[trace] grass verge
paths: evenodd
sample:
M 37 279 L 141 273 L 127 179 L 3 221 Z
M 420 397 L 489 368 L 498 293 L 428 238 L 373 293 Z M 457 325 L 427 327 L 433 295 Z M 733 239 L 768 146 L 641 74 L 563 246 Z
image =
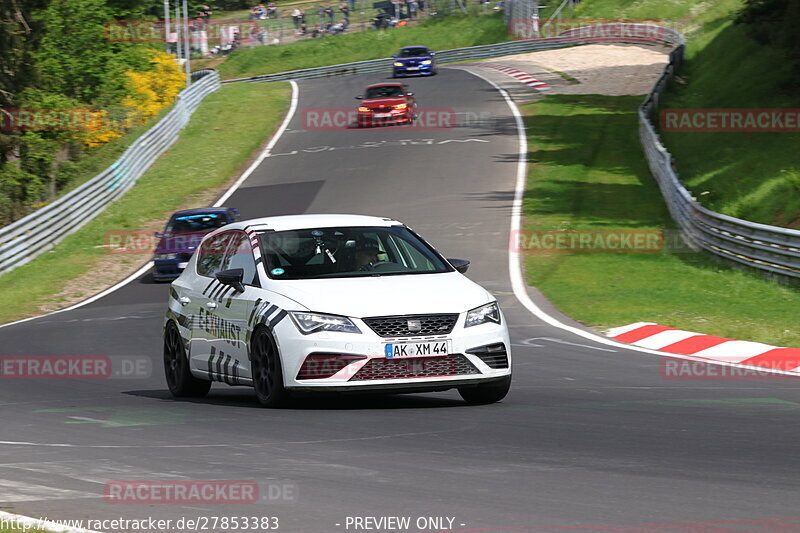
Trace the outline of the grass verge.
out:
M 676 328 L 777 345 L 800 347 L 800 331 L 793 327 L 800 292 L 714 262 L 707 255 L 666 250 L 656 253 L 581 253 L 565 250 L 560 253 L 527 253 L 524 260 L 528 283 L 537 286 L 561 311 L 588 325 L 602 329 L 640 321 L 649 321 Z M 524 206 L 524 229 L 538 235 L 582 230 L 587 235 L 674 230 L 670 216 L 640 148 L 636 111 L 643 97 L 580 96 L 551 96 L 523 107 L 528 134 L 530 168 Z M 574 15 L 586 18 L 662 19 L 685 23 L 679 29 L 688 34 L 686 86 L 675 86 L 664 107 L 778 107 L 793 104 L 785 91 L 780 91 L 783 64 L 773 51 L 758 47 L 732 22 L 741 0 L 676 0 L 666 4 L 655 0 L 622 0 L 610 3 L 597 0 L 583 0 Z M 751 219 L 774 220 L 777 211 L 788 212 L 798 195 L 774 181 L 793 155 L 788 134 L 674 134 L 665 134 L 667 144 L 676 157 L 681 175 L 697 193 L 714 188 L 710 198 L 699 197 L 714 208 Z M 780 193 L 764 201 L 752 193 L 760 187 Z M 734 209 L 747 196 L 754 200 L 744 208 Z
M 525 262 L 528 283 L 538 287 L 562 312 L 586 324 L 602 329 L 645 320 L 673 327 L 732 338 L 757 341 L 778 345 L 800 347 L 800 331 L 790 325 L 800 303 L 800 292 L 761 279 L 752 274 L 731 270 L 700 254 L 663 252 L 657 253 L 526 253 Z M 608 231 L 647 231 L 673 227 L 664 202 L 639 147 L 636 111 L 642 97 L 572 96 L 551 96 L 522 108 L 528 134 L 530 167 L 524 206 L 524 231 L 559 232 L 567 230 Z
M 329 38 L 311 39 L 283 46 L 264 46 L 240 50 L 233 53 L 219 67 L 220 74 L 226 79 L 243 77 L 364 60 L 389 57 L 402 46 L 423 44 L 437 50 L 471 46 L 501 42 L 509 39 L 501 13 L 487 15 L 455 16 L 428 19 L 414 26 L 382 31 L 370 31 L 334 36 Z
M 269 84 L 235 84 L 225 86 L 205 99 L 175 144 L 140 178 L 135 187 L 86 226 L 34 261 L 0 277 L 0 324 L 36 314 L 49 308 L 61 307 L 89 295 L 123 277 L 124 273 L 117 272 L 115 278 L 103 281 L 101 276 L 127 258 L 112 256 L 103 248 L 104 236 L 112 232 L 158 228 L 172 211 L 180 208 L 201 206 L 217 195 L 218 189 L 236 175 L 253 153 L 275 130 L 287 108 L 291 89 L 287 83 Z M 258 113 L 252 113 L 252 102 L 259 102 Z M 63 292 L 76 283 L 77 287 L 68 294 Z M 133 259 L 133 263 L 140 264 L 146 257 Z
M 663 139 L 678 163 L 678 171 L 689 189 L 708 208 L 736 217 L 767 224 L 800 228 L 800 159 L 797 155 L 800 132 L 663 132 Z M 731 108 L 800 108 L 800 91 L 784 84 L 790 78 L 789 63 L 779 50 L 758 44 L 748 36 L 743 26 L 727 23 L 716 30 L 709 41 L 690 46 L 688 59 L 681 75 L 686 84 L 673 84 L 661 109 L 678 108 L 722 109 Z

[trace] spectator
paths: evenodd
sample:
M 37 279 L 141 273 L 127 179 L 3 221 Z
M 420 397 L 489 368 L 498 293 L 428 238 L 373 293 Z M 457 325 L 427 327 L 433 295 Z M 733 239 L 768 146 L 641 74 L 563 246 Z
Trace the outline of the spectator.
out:
M 297 33 L 299 36 L 303 36 L 307 35 L 307 26 L 305 22 L 301 22 L 300 27 Z
M 302 24 L 303 12 L 299 8 L 295 7 L 291 13 L 293 24 L 296 30 L 300 28 L 301 22 Z
M 407 4 L 409 16 L 410 19 L 415 19 L 418 9 L 418 5 L 417 0 L 407 0 Z
M 212 13 L 208 5 L 203 5 L 198 11 L 198 17 L 203 20 L 204 24 L 208 24 Z
M 269 2 L 267 7 L 266 10 L 266 18 L 269 19 L 273 18 L 277 19 L 278 17 L 278 10 L 277 5 L 273 2 Z
M 329 24 L 333 24 L 335 16 L 335 13 L 333 7 L 329 6 L 328 5 L 325 9 L 325 14 L 326 14 L 328 18 Z
M 349 17 L 350 11 L 350 9 L 347 3 L 343 2 L 340 6 L 340 8 L 339 9 L 343 16 L 343 19 L 349 21 L 350 15 Z
M 325 19 L 325 7 L 323 4 L 319 4 L 317 9 L 318 19 L 318 23 L 320 24 L 324 23 Z

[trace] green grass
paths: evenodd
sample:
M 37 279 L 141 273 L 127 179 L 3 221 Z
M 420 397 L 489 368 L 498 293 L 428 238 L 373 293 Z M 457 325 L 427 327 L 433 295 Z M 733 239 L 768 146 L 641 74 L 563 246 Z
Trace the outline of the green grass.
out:
M 138 229 L 150 221 L 165 218 L 169 213 L 204 191 L 221 185 L 231 178 L 262 142 L 272 134 L 287 108 L 290 92 L 289 84 L 237 84 L 224 86 L 218 91 L 206 97 L 175 145 L 158 160 L 128 193 L 77 233 L 67 238 L 53 250 L 44 254 L 28 264 L 0 277 L 0 324 L 34 314 L 41 304 L 49 301 L 71 280 L 87 272 L 106 252 L 100 247 L 107 232 Z M 252 101 L 259 101 L 259 113 L 252 113 Z
M 795 327 L 800 298 L 799 292 L 717 264 L 699 253 L 530 253 L 524 256 L 528 283 L 537 287 L 564 313 L 588 325 L 605 328 L 641 321 L 649 321 L 677 328 L 779 345 L 800 347 L 800 332 Z M 636 110 L 642 98 L 591 96 L 551 96 L 522 108 L 528 129 L 530 169 L 524 205 L 525 230 L 647 230 L 672 228 L 672 222 L 639 147 Z
M 237 78 L 355 61 L 388 57 L 404 45 L 422 44 L 438 50 L 501 42 L 509 39 L 501 14 L 468 16 L 453 16 L 445 18 L 431 18 L 413 26 L 383 31 L 368 31 L 307 40 L 283 46 L 264 46 L 236 51 L 218 67 L 223 78 Z
M 800 133 L 696 132 L 664 132 L 663 137 L 668 148 L 677 159 L 680 176 L 697 198 L 709 208 L 729 215 L 757 222 L 800 228 L 800 158 L 797 154 Z M 709 42 L 691 46 L 688 62 L 680 74 L 688 83 L 684 85 L 674 84 L 661 108 L 800 108 L 800 90 L 785 87 L 784 82 L 789 78 L 788 63 L 778 50 L 759 45 L 747 35 L 743 26 L 728 23 L 720 27 Z

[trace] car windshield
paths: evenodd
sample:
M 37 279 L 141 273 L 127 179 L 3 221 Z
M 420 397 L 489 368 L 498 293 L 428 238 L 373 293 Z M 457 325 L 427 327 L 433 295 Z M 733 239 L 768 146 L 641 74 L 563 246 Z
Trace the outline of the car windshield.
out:
M 427 48 L 423 48 L 406 48 L 400 50 L 399 57 L 415 57 L 426 56 L 430 54 Z
M 167 225 L 166 232 L 198 232 L 202 231 L 207 232 L 225 225 L 227 222 L 226 216 L 222 213 L 204 213 L 200 214 L 182 215 L 173 217 Z
M 352 227 L 316 228 L 276 232 L 265 232 L 260 234 L 261 247 L 269 276 L 274 279 L 310 279 L 452 272 L 452 268 L 425 242 L 404 226 L 387 227 Z
M 366 99 L 393 97 L 403 97 L 403 92 L 402 87 L 397 85 L 393 85 L 391 86 L 385 86 L 371 87 L 367 89 L 365 96 Z

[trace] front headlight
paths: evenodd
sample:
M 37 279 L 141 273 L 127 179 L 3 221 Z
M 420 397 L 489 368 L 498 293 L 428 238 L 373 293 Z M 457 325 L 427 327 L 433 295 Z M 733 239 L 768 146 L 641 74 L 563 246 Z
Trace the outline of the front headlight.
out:
M 469 311 L 467 315 L 464 328 L 478 325 L 489 322 L 500 324 L 501 321 L 499 309 L 496 302 L 491 303 Z
M 407 108 L 407 104 L 397 104 L 399 105 L 394 105 L 394 108 L 397 109 L 405 109 Z
M 392 65 L 399 67 L 401 67 L 405 65 L 401 62 L 396 62 Z
M 169 253 L 165 254 L 155 254 L 154 258 L 157 260 L 173 260 L 178 259 L 178 254 L 176 253 Z
M 425 60 L 420 63 L 423 65 L 430 65 L 432 62 L 432 60 Z
M 359 107 L 358 110 L 360 112 L 370 112 L 370 108 L 366 107 Z
M 324 331 L 356 333 L 361 333 L 357 326 L 347 317 L 332 315 L 302 312 L 290 312 L 289 314 L 300 332 L 306 335 L 317 332 Z

